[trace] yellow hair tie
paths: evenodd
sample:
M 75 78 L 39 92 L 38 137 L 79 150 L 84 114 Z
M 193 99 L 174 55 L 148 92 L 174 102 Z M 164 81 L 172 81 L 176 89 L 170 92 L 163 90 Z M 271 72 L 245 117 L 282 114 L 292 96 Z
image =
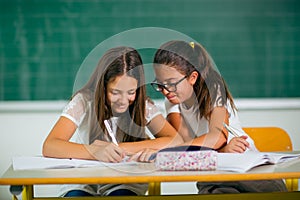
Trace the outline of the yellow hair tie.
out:
M 189 45 L 194 49 L 195 44 L 193 43 L 195 42 L 190 42 Z

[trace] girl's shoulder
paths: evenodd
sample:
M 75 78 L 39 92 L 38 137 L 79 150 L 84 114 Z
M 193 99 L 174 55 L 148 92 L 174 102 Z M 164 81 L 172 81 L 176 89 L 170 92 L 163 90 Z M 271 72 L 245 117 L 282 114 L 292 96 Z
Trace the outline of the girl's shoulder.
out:
M 156 104 L 155 103 L 151 98 L 147 97 L 146 100 L 146 111 L 149 110 L 157 108 Z
M 160 110 L 155 103 L 155 102 L 148 97 L 147 96 L 146 103 L 146 111 L 145 113 L 147 122 L 151 121 L 154 117 L 160 114 L 162 114 Z
M 78 93 L 74 95 L 71 99 L 69 103 L 70 106 L 80 105 L 83 106 L 87 104 L 85 103 L 89 101 L 87 95 L 85 95 L 82 93 Z
M 69 102 L 64 108 L 62 113 L 62 117 L 63 116 L 71 120 L 72 121 L 78 126 L 80 125 L 84 117 L 89 109 L 90 102 L 89 97 L 79 92 L 80 93 L 76 93 Z
M 71 100 L 72 101 L 76 103 L 80 103 L 84 105 L 85 105 L 92 101 L 92 95 L 91 93 L 87 91 L 88 92 L 79 92 L 74 95 Z

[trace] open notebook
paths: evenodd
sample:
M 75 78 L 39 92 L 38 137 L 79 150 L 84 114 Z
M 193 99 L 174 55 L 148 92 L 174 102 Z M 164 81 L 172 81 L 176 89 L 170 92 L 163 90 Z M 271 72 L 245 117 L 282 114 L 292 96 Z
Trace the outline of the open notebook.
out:
M 245 172 L 255 167 L 266 164 L 281 164 L 279 163 L 289 162 L 298 159 L 300 159 L 300 154 L 284 153 L 266 152 L 262 152 L 248 151 L 244 153 L 218 153 L 217 156 L 217 170 L 235 171 L 240 172 Z
M 71 159 L 67 159 L 49 158 L 41 156 L 21 156 L 19 157 L 13 157 L 12 161 L 14 170 L 22 170 L 43 169 L 49 169 L 70 168 L 82 168 L 91 167 L 108 166 L 129 165 L 134 165 L 137 163 L 133 161 L 128 162 L 124 161 L 119 163 L 112 163 L 102 162 L 95 160 L 91 160 Z

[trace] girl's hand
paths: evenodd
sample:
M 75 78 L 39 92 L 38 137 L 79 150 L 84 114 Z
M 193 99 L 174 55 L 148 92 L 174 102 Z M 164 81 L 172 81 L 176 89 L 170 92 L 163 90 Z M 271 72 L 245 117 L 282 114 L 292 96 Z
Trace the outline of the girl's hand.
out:
M 88 145 L 85 145 L 85 146 L 94 159 L 105 162 L 121 162 L 122 160 L 125 156 L 126 155 L 124 150 L 118 146 L 110 142 L 107 142 L 99 140 L 95 140 L 92 144 Z
M 148 149 L 144 149 L 132 155 L 128 161 L 132 161 L 145 162 L 154 162 L 154 158 L 153 160 L 150 160 L 150 157 L 151 155 L 156 153 L 157 151 L 157 150 L 146 148 Z
M 243 153 L 248 147 L 249 149 L 249 143 L 246 141 L 247 137 L 248 136 L 242 135 L 244 136 L 236 137 L 232 138 L 229 142 L 222 150 L 222 152 L 231 153 Z

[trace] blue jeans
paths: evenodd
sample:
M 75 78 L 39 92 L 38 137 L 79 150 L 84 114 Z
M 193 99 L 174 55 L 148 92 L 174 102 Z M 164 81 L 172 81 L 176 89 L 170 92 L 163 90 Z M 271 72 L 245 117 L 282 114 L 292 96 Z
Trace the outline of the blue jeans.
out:
M 72 190 L 68 192 L 63 196 L 66 197 L 77 197 L 88 196 L 92 196 L 92 195 L 84 191 L 78 190 Z
M 110 193 L 108 196 L 136 196 L 137 194 L 130 190 L 124 189 L 118 189 L 120 190 L 116 190 Z M 67 194 L 63 197 L 73 197 L 92 196 L 92 195 L 84 191 L 78 190 L 74 190 L 67 192 Z

